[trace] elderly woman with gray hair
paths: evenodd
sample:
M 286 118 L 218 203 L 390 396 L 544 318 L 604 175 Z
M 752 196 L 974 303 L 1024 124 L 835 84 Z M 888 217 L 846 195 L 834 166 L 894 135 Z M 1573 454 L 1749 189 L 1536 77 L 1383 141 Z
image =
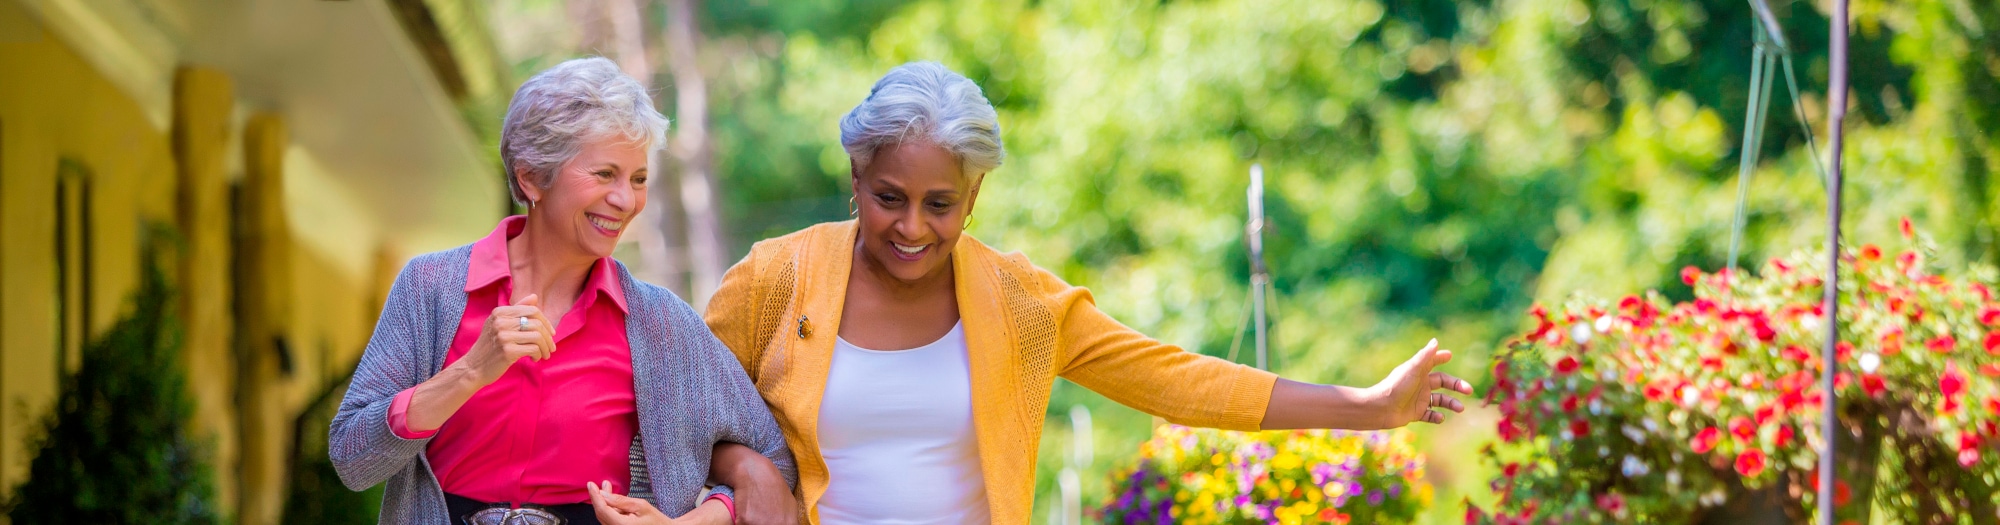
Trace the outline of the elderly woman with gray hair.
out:
M 330 456 L 343 482 L 355 491 L 386 482 L 380 520 L 385 523 L 551 524 L 615 523 L 730 523 L 736 513 L 728 484 L 767 488 L 756 507 L 783 509 L 783 521 L 792 520 L 789 486 L 797 475 L 777 425 L 741 369 L 689 305 L 662 288 L 639 281 L 611 256 L 621 233 L 646 205 L 648 153 L 662 141 L 668 122 L 654 110 L 645 89 L 602 57 L 567 61 L 531 78 L 515 93 L 503 125 L 500 154 L 514 200 L 528 208 L 527 215 L 504 218 L 486 237 L 456 249 L 415 257 L 399 275 L 330 430 Z M 710 462 L 717 450 L 735 451 L 727 461 Z
M 1140 410 L 1188 425 L 1248 430 L 1311 428 L 1382 429 L 1418 421 L 1438 423 L 1464 405 L 1446 392 L 1472 394 L 1470 383 L 1432 369 L 1452 358 L 1433 341 L 1374 386 L 1357 388 L 1288 381 L 1264 371 L 1185 351 L 1135 332 L 1097 309 L 1088 290 L 1070 285 L 1016 253 L 1002 253 L 964 234 L 985 178 L 1005 157 L 996 112 L 973 82 L 935 63 L 910 63 L 890 70 L 840 123 L 841 141 L 851 159 L 854 220 L 824 224 L 760 243 L 728 273 L 706 312 L 709 327 L 729 346 L 777 417 L 799 462 L 801 507 L 813 523 L 844 524 L 1028 523 L 1038 443 L 1053 380 L 1060 376 Z

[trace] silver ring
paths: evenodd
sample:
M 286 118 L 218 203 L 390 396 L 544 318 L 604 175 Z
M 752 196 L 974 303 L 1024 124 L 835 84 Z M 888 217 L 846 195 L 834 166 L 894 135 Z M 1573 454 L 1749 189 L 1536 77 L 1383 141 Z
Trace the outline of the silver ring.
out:
M 527 331 L 531 330 L 529 318 L 525 317 L 520 317 L 517 324 L 518 330 L 523 331 Z

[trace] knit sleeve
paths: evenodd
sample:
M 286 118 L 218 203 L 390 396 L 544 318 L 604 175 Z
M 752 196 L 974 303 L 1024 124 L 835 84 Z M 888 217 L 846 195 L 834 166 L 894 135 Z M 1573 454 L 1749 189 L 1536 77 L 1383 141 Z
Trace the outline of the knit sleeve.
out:
M 1069 285 L 1045 270 L 1034 268 L 1039 289 L 1056 318 L 1061 346 L 1060 375 L 1118 402 L 1178 424 L 1236 430 L 1258 430 L 1278 376 L 1266 371 L 1193 352 L 1151 338 L 1126 326 L 1098 309 L 1088 289 Z
M 420 383 L 433 373 L 422 346 L 428 340 L 422 332 L 430 325 L 423 296 L 429 274 L 422 269 L 436 262 L 420 258 L 406 266 L 393 285 L 380 317 L 331 424 L 329 439 L 329 454 L 338 476 L 349 489 L 360 491 L 381 483 L 403 469 L 423 451 L 430 439 L 404 439 L 391 430 L 389 413 L 397 394 Z

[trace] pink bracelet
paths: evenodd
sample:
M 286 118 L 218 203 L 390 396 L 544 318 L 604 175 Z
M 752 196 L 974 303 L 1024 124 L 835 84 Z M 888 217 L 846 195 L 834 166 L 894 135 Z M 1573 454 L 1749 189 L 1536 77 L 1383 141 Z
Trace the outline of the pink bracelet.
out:
M 722 502 L 728 512 L 730 519 L 730 523 L 735 523 L 737 518 L 733 500 L 729 495 L 720 493 L 713 493 L 704 502 L 710 500 L 716 500 Z

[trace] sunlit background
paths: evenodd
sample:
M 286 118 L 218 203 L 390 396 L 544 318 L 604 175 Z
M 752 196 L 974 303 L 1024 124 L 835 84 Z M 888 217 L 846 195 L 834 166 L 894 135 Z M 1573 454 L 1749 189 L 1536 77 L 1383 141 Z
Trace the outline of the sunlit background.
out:
M 184 432 L 198 460 L 165 485 L 207 484 L 196 507 L 239 523 L 373 522 L 375 495 L 342 488 L 325 459 L 326 423 L 366 340 L 387 284 L 410 256 L 472 242 L 512 209 L 498 171 L 496 130 L 514 86 L 539 70 L 574 56 L 605 55 L 652 88 L 673 125 L 645 221 L 625 236 L 619 258 L 699 306 L 753 242 L 846 215 L 848 165 L 835 124 L 888 68 L 912 60 L 937 60 L 977 81 L 999 110 L 1008 161 L 987 179 L 971 234 L 1093 290 L 1099 306 L 1130 326 L 1190 350 L 1250 363 L 1246 188 L 1253 163 L 1264 169 L 1272 369 L 1291 379 L 1360 384 L 1375 380 L 1433 336 L 1459 353 L 1450 369 L 1487 388 L 1487 355 L 1524 328 L 1526 308 L 1580 291 L 1611 297 L 1652 288 L 1685 299 L 1679 268 L 1726 266 L 1738 195 L 1754 24 L 1746 0 L 1187 0 L 1183 1 L 613 0 L 0 0 L 0 342 L 0 488 L 76 482 L 29 476 L 66 384 L 124 318 L 171 315 L 186 395 Z M 2000 4 L 1979 0 L 1854 0 L 1845 228 L 1853 238 L 1889 238 L 1905 215 L 1938 240 L 1942 265 L 2000 262 Z M 1800 97 L 1778 92 L 1747 188 L 1741 261 L 1754 263 L 1823 245 L 1825 198 L 1805 137 L 1826 138 L 1828 2 L 1774 0 L 1796 60 Z M 1043 433 L 1034 517 L 1062 515 L 1059 471 L 1073 469 L 1081 509 L 1104 505 L 1113 468 L 1129 464 L 1157 421 L 1067 382 L 1057 382 Z M 1497 416 L 1476 410 L 1415 434 L 1438 492 L 1422 523 L 1462 523 L 1465 500 L 1491 502 L 1490 473 L 1475 459 Z M 153 245 L 167 245 L 158 268 L 179 295 L 151 314 L 139 299 Z M 169 436 L 127 435 L 102 438 L 107 452 Z M 1074 432 L 1075 407 L 1092 415 L 1089 435 Z M 1068 453 L 1079 439 L 1093 444 L 1088 463 Z

